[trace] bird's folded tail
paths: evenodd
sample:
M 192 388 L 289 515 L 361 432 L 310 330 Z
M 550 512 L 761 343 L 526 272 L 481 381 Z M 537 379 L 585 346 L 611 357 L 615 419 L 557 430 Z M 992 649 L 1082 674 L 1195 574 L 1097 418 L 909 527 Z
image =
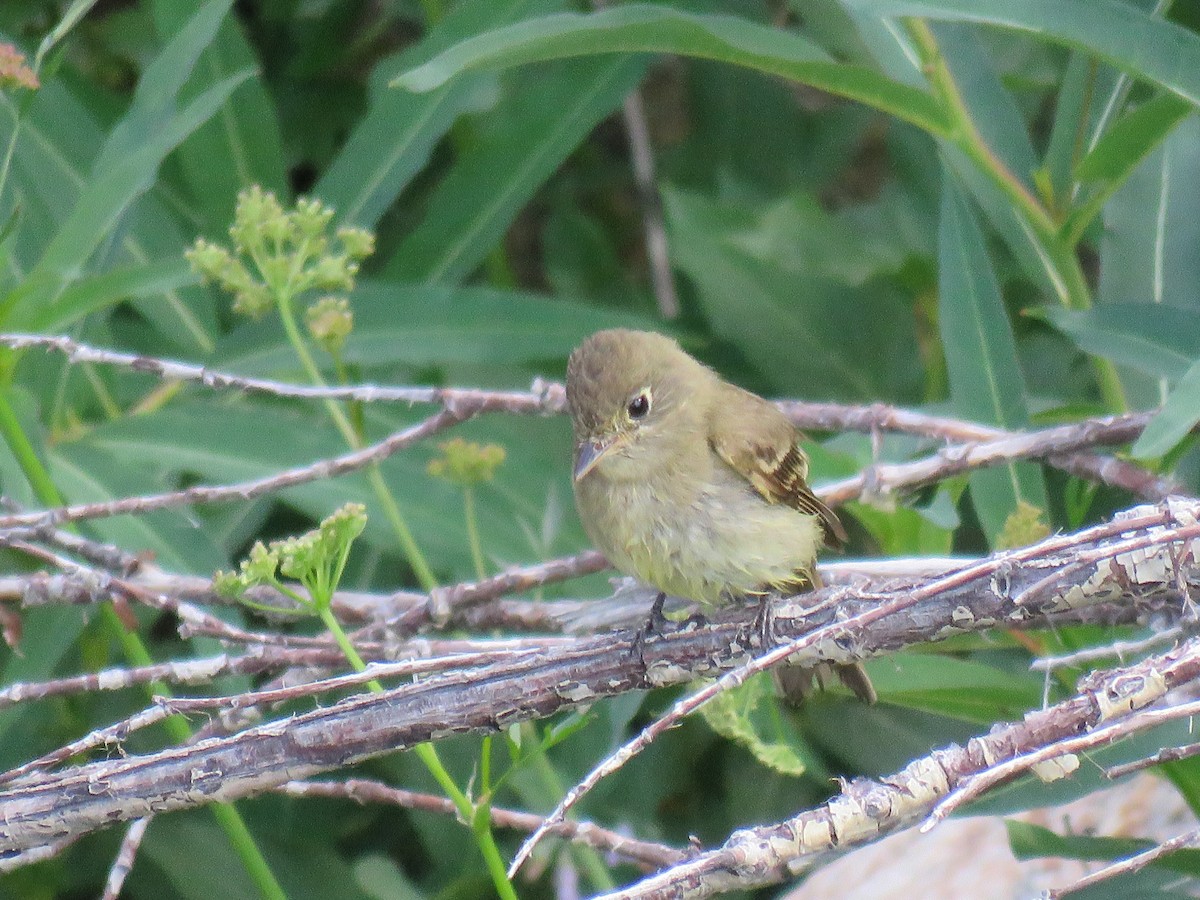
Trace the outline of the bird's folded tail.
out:
M 864 703 L 873 704 L 877 701 L 877 694 L 870 679 L 862 665 L 858 663 L 842 664 L 831 664 L 825 663 L 811 668 L 783 665 L 772 670 L 774 680 L 785 701 L 794 706 L 800 706 L 813 691 L 814 679 L 821 688 L 831 672 Z

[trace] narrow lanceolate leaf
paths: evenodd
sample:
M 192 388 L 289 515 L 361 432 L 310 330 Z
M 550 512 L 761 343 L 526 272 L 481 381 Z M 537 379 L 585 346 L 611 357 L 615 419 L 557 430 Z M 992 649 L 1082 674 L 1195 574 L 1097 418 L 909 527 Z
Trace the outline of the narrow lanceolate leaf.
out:
M 1162 304 L 1138 303 L 1102 303 L 1088 310 L 1070 310 L 1060 307 L 1046 306 L 1033 311 L 1032 315 L 1047 320 L 1069 337 L 1081 350 L 1154 377 L 1175 380 L 1181 377 L 1200 354 L 1200 319 L 1195 310 Z
M 416 48 L 381 64 L 372 78 L 371 104 L 312 193 L 337 210 L 340 222 L 371 228 L 426 163 L 434 146 L 441 140 L 462 113 L 498 99 L 494 76 L 482 74 L 461 78 L 422 95 L 388 89 L 384 86 L 399 72 L 472 35 L 494 28 L 547 7 L 546 0 L 505 0 L 501 2 L 457 4 Z
M 1191 365 L 1170 393 L 1162 409 L 1155 415 L 1132 448 L 1133 455 L 1142 458 L 1152 458 L 1164 455 L 1183 439 L 1200 420 L 1200 359 Z
M 186 101 L 224 79 L 246 70 L 256 70 L 226 102 L 218 114 L 198 128 L 179 148 L 176 154 L 186 189 L 189 210 L 210 233 L 222 232 L 232 219 L 237 192 L 253 183 L 282 194 L 288 189 L 280 129 L 273 98 L 267 88 L 259 61 L 236 16 L 227 16 L 205 48 L 178 96 Z M 154 0 L 150 7 L 156 30 L 164 36 L 177 35 L 190 13 L 190 4 L 169 0 Z
M 35 271 L 34 275 L 57 274 L 66 283 L 78 275 L 91 254 L 110 232 L 117 220 L 152 183 L 162 159 L 201 123 L 208 120 L 221 106 L 232 91 L 248 76 L 248 72 L 219 83 L 186 106 L 163 128 L 151 136 L 136 150 L 117 162 L 85 186 L 78 203 L 47 248 Z
M 1115 124 L 1080 162 L 1074 173 L 1075 180 L 1090 184 L 1096 189 L 1087 201 L 1071 213 L 1062 230 L 1072 244 L 1077 242 L 1095 216 L 1112 194 L 1193 109 L 1189 102 L 1173 94 L 1163 94 L 1146 102 Z
M 466 278 L 502 238 L 509 225 L 533 195 L 601 120 L 614 110 L 641 78 L 645 65 L 643 60 L 621 56 L 563 64 L 550 77 L 529 71 L 520 82 L 511 102 L 492 113 L 497 124 L 459 159 L 429 200 L 429 215 L 399 246 L 385 271 L 389 278 L 452 283 Z
M 852 8 L 890 17 L 915 16 L 941 20 L 975 22 L 1022 30 L 1089 52 L 1134 76 L 1155 83 L 1200 106 L 1200 37 L 1182 26 L 1154 17 L 1120 0 L 1006 0 L 1002 4 L 993 0 L 845 0 Z
M 1023 382 L 1011 328 L 981 230 L 970 204 L 950 176 L 944 177 L 939 234 L 939 322 L 954 409 L 962 417 L 1014 429 L 1025 427 L 1028 418 Z M 970 481 L 971 497 L 987 534 L 994 539 L 1021 500 L 1043 511 L 1048 507 L 1041 471 L 1029 464 L 1011 464 L 1001 468 L 972 474 Z
M 461 72 L 487 68 L 500 68 L 574 56 L 616 53 L 668 53 L 712 59 L 743 66 L 810 85 L 870 105 L 938 134 L 949 128 L 943 112 L 931 96 L 917 88 L 895 82 L 869 68 L 834 62 L 821 48 L 794 33 L 729 16 L 691 14 L 664 7 L 632 4 L 588 14 L 562 14 L 533 19 L 474 37 L 455 46 L 397 79 L 395 84 L 416 91 L 432 90 Z

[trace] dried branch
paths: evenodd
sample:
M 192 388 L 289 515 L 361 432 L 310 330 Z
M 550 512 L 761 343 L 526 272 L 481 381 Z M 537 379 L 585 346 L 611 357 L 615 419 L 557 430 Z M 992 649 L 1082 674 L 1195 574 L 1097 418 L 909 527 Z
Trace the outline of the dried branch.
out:
M 296 797 L 322 797 L 354 800 L 360 804 L 381 803 L 452 816 L 457 814 L 453 803 L 444 797 L 401 789 L 365 779 L 349 779 L 338 782 L 315 782 L 291 781 L 274 788 L 276 792 Z M 687 853 L 659 844 L 637 840 L 587 822 L 577 823 L 564 823 L 553 831 L 555 835 L 584 844 L 602 852 L 612 853 L 634 862 L 651 871 L 677 864 L 687 858 Z M 497 807 L 492 807 L 489 812 L 494 826 L 529 832 L 542 823 L 541 816 Z
M 212 370 L 206 367 L 154 357 L 95 348 L 68 337 L 33 334 L 0 334 L 0 345 L 16 350 L 38 347 L 64 353 L 70 362 L 111 365 L 171 381 L 197 383 L 215 390 L 231 390 L 297 399 L 339 399 L 366 403 L 377 402 L 437 404 L 452 412 L 471 410 L 471 415 L 486 411 L 500 411 L 518 414 L 552 414 L 565 412 L 565 392 L 560 384 L 536 382 L 531 392 L 511 392 L 448 388 L 379 386 L 369 384 L 353 386 L 323 386 L 303 385 L 242 376 Z
M 463 405 L 455 412 L 446 409 L 377 443 L 362 449 L 277 473 L 269 477 L 220 486 L 197 486 L 177 491 L 123 498 L 113 501 L 83 504 L 31 512 L 0 515 L 0 529 L 28 527 L 52 527 L 63 523 L 128 514 L 139 514 L 172 507 L 250 499 L 300 484 L 340 476 L 379 462 L 417 442 L 472 417 L 482 411 L 482 407 Z
M 1200 742 L 1187 745 L 1161 749 L 1149 757 L 1110 767 L 1104 770 L 1105 777 L 1113 780 L 1138 771 L 1166 762 L 1180 761 L 1200 754 Z
M 1187 832 L 1131 857 L 1108 866 L 1079 879 L 1066 887 L 1045 892 L 1046 900 L 1057 900 L 1119 876 L 1136 872 L 1171 853 L 1200 844 L 1200 829 Z
M 566 412 L 565 392 L 561 384 L 537 381 L 530 392 L 492 391 L 473 389 L 381 386 L 323 387 L 303 386 L 215 372 L 204 367 L 162 359 L 93 348 L 65 337 L 0 333 L 0 344 L 16 349 L 42 347 L 65 353 L 70 360 L 116 365 L 163 378 L 200 383 L 215 389 L 231 389 L 305 399 L 324 398 L 439 404 L 459 421 L 487 411 L 544 415 Z M 1112 484 L 1145 499 L 1159 500 L 1179 491 L 1179 486 L 1133 463 L 1083 452 L 1086 448 L 1123 443 L 1139 435 L 1150 413 L 1086 420 L 1046 431 L 1059 433 L 1043 450 L 1015 448 L 1017 455 L 993 457 L 974 464 L 957 463 L 968 468 L 1009 459 L 1028 458 L 1044 454 L 1046 463 L 1084 478 Z M 1006 438 L 1038 440 L 1039 431 L 1023 435 L 959 420 L 898 409 L 880 404 L 861 406 L 783 401 L 778 404 L 799 428 L 825 431 L 900 432 L 967 444 L 964 452 L 981 454 L 972 444 L 1001 444 Z M 853 488 L 844 498 L 832 497 L 836 503 L 870 490 L 874 482 Z M 909 484 L 901 477 L 891 490 L 926 483 L 930 475 Z M 958 453 L 951 448 L 944 453 L 954 457 Z M 1073 441 L 1062 432 L 1075 433 Z M 0 527 L 9 527 L 1 517 Z
M 683 718 L 715 697 L 718 693 L 738 686 L 751 676 L 823 641 L 851 643 L 852 635 L 877 621 L 902 612 L 930 598 L 939 596 L 984 577 L 992 577 L 1003 567 L 1024 564 L 1026 568 L 1036 568 L 1035 561 L 1045 556 L 1048 546 L 1061 546 L 1063 538 L 1055 538 L 1032 547 L 992 557 L 897 596 L 883 600 L 873 607 L 846 617 L 840 624 L 840 630 L 830 626 L 796 638 L 727 674 L 714 683 L 686 697 L 594 768 L 566 794 L 542 826 L 527 839 L 513 859 L 508 874 L 511 879 L 548 829 L 562 820 L 566 813 L 603 778 L 615 772 Z M 1055 567 L 1054 573 L 1038 579 L 1015 595 L 1013 602 L 1017 608 L 1027 607 L 1029 599 L 1039 596 L 1044 585 L 1063 588 L 1063 569 L 1080 571 L 1079 558 L 1085 557 L 1092 563 L 1143 550 L 1156 545 L 1200 536 L 1200 525 L 1196 521 L 1193 510 L 1179 510 L 1184 521 L 1179 527 L 1167 530 L 1156 529 L 1132 539 L 1085 550 L 1077 549 L 1077 558 L 1065 566 Z M 1124 521 L 1115 532 L 1112 523 L 1089 529 L 1086 535 L 1110 537 L 1124 529 Z M 840 611 L 840 598 L 835 595 L 827 601 Z M 1176 561 L 1171 559 L 1170 573 L 1176 577 Z M 1103 576 L 1107 578 L 1118 574 L 1113 570 Z M 1087 594 L 1086 589 L 1081 587 L 1078 593 Z
M 762 651 L 762 637 L 749 609 L 727 610 L 708 626 L 639 640 L 637 631 L 579 639 L 559 638 L 554 646 L 509 661 L 440 674 L 375 695 L 353 696 L 321 709 L 181 747 L 125 758 L 93 762 L 0 792 L 5 815 L 0 827 L 0 853 L 7 854 L 146 814 L 257 794 L 288 780 L 303 778 L 451 734 L 494 730 L 604 697 L 730 671 Z M 1176 569 L 1192 556 L 1199 503 L 1175 501 L 1162 508 L 1140 507 L 1110 523 L 992 557 L 942 580 L 943 589 L 904 609 L 893 602 L 908 598 L 928 580 L 897 580 L 886 590 L 865 591 L 843 585 L 777 603 L 772 638 L 787 642 L 809 636 L 795 662 L 806 666 L 822 660 L 845 662 L 923 642 L 1000 625 L 1050 624 L 1099 604 L 1122 602 L 1124 615 L 1178 611 L 1180 578 L 1189 589 L 1198 583 L 1192 568 Z M 1057 589 L 1020 607 L 1013 599 L 1050 571 L 1065 571 Z M 1074 564 L 1079 554 L 1108 543 L 1113 555 L 1082 570 Z M 863 614 L 891 603 L 895 611 L 863 621 Z M 1140 539 L 1153 539 L 1136 550 L 1128 549 Z
M 133 821 L 127 830 L 106 880 L 101 900 L 118 900 L 125 881 L 131 871 L 147 829 L 152 817 L 148 816 Z
M 1159 657 L 1153 657 L 1128 668 L 1101 674 L 1078 695 L 1046 709 L 1030 712 L 1021 722 L 995 727 L 987 734 L 970 740 L 966 747 L 949 746 L 912 762 L 904 770 L 878 780 L 859 779 L 844 785 L 842 791 L 826 803 L 779 823 L 735 832 L 723 846 L 598 900 L 696 900 L 722 893 L 775 883 L 798 874 L 828 852 L 852 849 L 922 820 L 951 790 L 967 779 L 1029 751 L 1082 733 L 1129 713 L 1130 707 L 1156 702 L 1170 689 L 1200 677 L 1200 643 L 1194 641 Z

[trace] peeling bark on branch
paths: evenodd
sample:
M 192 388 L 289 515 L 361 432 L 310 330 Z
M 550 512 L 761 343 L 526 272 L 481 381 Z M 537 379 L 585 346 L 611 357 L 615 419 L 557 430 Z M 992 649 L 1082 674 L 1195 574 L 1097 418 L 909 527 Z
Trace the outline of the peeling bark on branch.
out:
M 288 781 L 336 769 L 377 755 L 454 734 L 489 731 L 624 692 L 680 682 L 729 670 L 765 650 L 750 609 L 727 611 L 709 626 L 644 640 L 636 654 L 632 631 L 569 641 L 511 660 L 436 676 L 375 695 L 350 697 L 329 707 L 183 747 L 123 759 L 88 763 L 0 793 L 0 854 L 9 855 L 56 840 L 148 814 L 253 795 Z M 1200 502 L 1174 501 L 1163 507 L 1139 507 L 1114 522 L 990 558 L 938 579 L 891 579 L 887 583 L 837 587 L 777 602 L 774 612 L 773 640 L 781 644 L 814 631 L 820 639 L 797 655 L 796 663 L 807 665 L 823 660 L 845 662 L 999 624 L 1018 627 L 1086 616 L 1095 605 L 1126 620 L 1151 611 L 1178 612 L 1184 591 L 1197 580 L 1192 568 Z M 935 582 L 943 587 L 931 596 L 868 623 L 855 623 L 855 616 Z M 1090 721 L 1081 707 L 1079 722 Z

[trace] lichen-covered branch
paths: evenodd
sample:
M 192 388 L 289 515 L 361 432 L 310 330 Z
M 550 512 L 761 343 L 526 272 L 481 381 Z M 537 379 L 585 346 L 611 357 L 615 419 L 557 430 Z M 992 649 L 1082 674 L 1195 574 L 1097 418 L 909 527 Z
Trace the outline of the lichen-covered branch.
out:
M 923 820 L 959 785 L 1015 758 L 1130 718 L 1132 725 L 1149 728 L 1162 718 L 1133 719 L 1139 709 L 1162 699 L 1168 690 L 1200 677 L 1200 641 L 1192 640 L 1169 653 L 1150 658 L 1128 668 L 1097 674 L 1076 696 L 1048 708 L 1029 713 L 1021 722 L 994 727 L 988 734 L 971 739 L 966 747 L 950 746 L 914 761 L 898 773 L 879 779 L 856 779 L 826 803 L 779 823 L 735 832 L 723 846 L 598 900 L 697 900 L 730 891 L 776 883 L 799 873 L 830 851 L 846 851 Z
M 337 769 L 367 758 L 452 734 L 491 731 L 604 697 L 729 671 L 765 649 L 751 609 L 728 610 L 706 627 L 638 640 L 636 632 L 572 639 L 511 659 L 440 674 L 375 695 L 352 696 L 322 709 L 156 753 L 86 763 L 1 792 L 0 854 L 7 855 L 143 815 L 258 794 L 290 780 Z M 900 578 L 883 585 L 839 586 L 781 601 L 775 606 L 773 637 L 780 643 L 811 637 L 795 662 L 810 665 L 820 660 L 849 661 L 999 624 L 1051 624 L 1061 616 L 1074 619 L 1097 603 L 1128 621 L 1142 612 L 1179 610 L 1181 586 L 1193 586 L 1192 558 L 1200 503 L 1178 501 L 1159 507 L 1139 507 L 1116 521 L 989 558 L 939 578 L 942 589 L 890 614 L 872 618 L 871 609 L 911 595 L 932 579 Z M 1054 572 L 1062 573 L 1054 589 L 1027 593 Z

